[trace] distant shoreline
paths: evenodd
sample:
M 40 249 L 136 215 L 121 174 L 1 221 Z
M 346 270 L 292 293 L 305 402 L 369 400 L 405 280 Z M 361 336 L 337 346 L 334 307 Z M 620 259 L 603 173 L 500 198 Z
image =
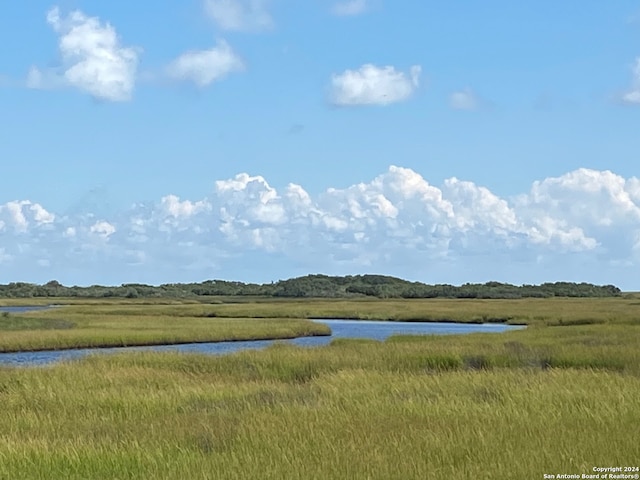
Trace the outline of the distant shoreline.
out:
M 57 297 L 107 299 L 113 298 L 134 299 L 140 298 L 157 299 L 196 299 L 216 297 L 257 298 L 294 298 L 301 299 L 324 298 L 374 298 L 387 299 L 394 298 L 417 299 L 440 298 L 471 299 L 505 299 L 561 297 L 596 298 L 621 296 L 623 292 L 615 285 L 596 285 L 588 283 L 560 282 L 516 286 L 511 284 L 492 281 L 481 284 L 468 283 L 457 286 L 446 284 L 428 284 L 404 280 L 396 277 L 381 275 L 330 276 L 324 275 L 308 275 L 301 277 L 265 284 L 258 284 L 219 280 L 210 280 L 198 283 L 185 283 L 154 285 L 128 283 L 117 286 L 66 286 L 54 280 L 42 285 L 19 282 L 0 285 L 0 298 L 48 298 Z

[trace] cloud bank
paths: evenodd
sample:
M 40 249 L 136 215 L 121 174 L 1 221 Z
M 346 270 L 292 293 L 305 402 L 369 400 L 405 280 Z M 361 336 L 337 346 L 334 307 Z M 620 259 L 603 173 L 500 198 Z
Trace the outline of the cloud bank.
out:
M 524 284 L 563 279 L 624 285 L 624 274 L 634 278 L 640 262 L 640 178 L 624 178 L 612 172 L 581 169 L 533 183 L 529 191 L 508 199 L 470 181 L 451 178 L 436 187 L 414 170 L 392 165 L 387 171 L 369 181 L 341 189 L 330 188 L 313 197 L 301 185 L 291 184 L 276 190 L 263 176 L 241 173 L 230 179 L 218 180 L 208 198 L 193 200 L 168 195 L 153 203 L 139 204 L 105 218 L 86 213 L 68 217 L 47 211 L 46 207 L 28 200 L 13 201 L 0 205 L 0 281 L 46 281 L 55 278 L 66 283 L 122 283 L 129 280 L 156 283 L 221 278 L 260 282 L 313 272 L 335 274 L 382 272 L 435 283 L 498 280 Z

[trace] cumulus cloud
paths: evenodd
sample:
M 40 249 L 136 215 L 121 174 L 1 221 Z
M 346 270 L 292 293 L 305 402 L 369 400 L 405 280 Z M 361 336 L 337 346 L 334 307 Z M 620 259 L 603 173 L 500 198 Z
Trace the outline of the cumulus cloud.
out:
M 407 100 L 412 95 L 419 85 L 419 80 L 421 72 L 421 67 L 417 65 L 411 67 L 408 73 L 398 71 L 392 66 L 378 67 L 372 64 L 366 64 L 355 70 L 347 70 L 340 74 L 336 74 L 332 76 L 329 95 L 331 103 L 341 106 L 374 105 L 387 105 Z
M 184 218 L 188 218 L 202 211 L 209 209 L 210 205 L 205 201 L 192 202 L 188 200 L 180 201 L 179 197 L 173 195 L 169 195 L 161 198 L 161 205 L 167 214 L 172 217 L 177 219 Z
M 218 27 L 224 30 L 235 31 L 252 32 L 261 31 L 273 27 L 273 20 L 267 9 L 268 0 L 205 0 L 204 7 L 207 14 L 214 22 Z
M 507 199 L 471 181 L 451 177 L 438 186 L 430 183 L 418 171 L 393 165 L 387 171 L 370 180 L 343 188 L 331 188 L 313 196 L 300 185 L 290 184 L 278 189 L 261 176 L 244 173 L 215 182 L 214 190 L 206 198 L 194 200 L 167 194 L 154 204 L 140 204 L 105 219 L 87 214 L 60 216 L 31 201 L 13 201 L 0 205 L 0 236 L 2 240 L 0 280 L 11 281 L 10 275 L 27 271 L 68 272 L 74 269 L 92 273 L 110 271 L 122 282 L 128 280 L 116 275 L 141 275 L 161 281 L 176 281 L 189 275 L 256 280 L 238 277 L 237 272 L 266 273 L 249 266 L 272 261 L 273 276 L 286 276 L 285 272 L 307 273 L 320 271 L 337 274 L 373 271 L 414 277 L 429 271 L 433 282 L 477 280 L 476 268 L 496 280 L 528 282 L 567 279 L 567 272 L 577 276 L 585 264 L 596 274 L 640 267 L 640 179 L 622 177 L 612 172 L 582 169 L 534 182 L 529 191 Z M 577 277 L 577 280 L 619 283 L 610 279 Z M 90 282 L 106 281 L 95 277 Z
M 640 56 L 636 60 L 633 70 L 633 81 L 632 88 L 624 94 L 622 98 L 623 102 L 636 105 L 640 105 Z
M 208 50 L 190 51 L 182 54 L 167 67 L 167 74 L 174 79 L 184 81 L 190 81 L 194 83 L 199 87 L 205 87 L 233 72 L 243 71 L 244 67 L 243 61 L 231 48 L 225 41 L 219 41 L 217 45 Z
M 477 97 L 471 89 L 467 88 L 460 91 L 453 92 L 450 96 L 450 104 L 451 108 L 458 110 L 476 110 L 479 106 L 479 101 Z
M 215 182 L 216 195 L 221 205 L 220 212 L 220 217 L 223 224 L 221 228 L 230 231 L 234 231 L 236 225 L 245 226 L 249 225 L 262 226 L 266 225 L 273 226 L 281 225 L 286 222 L 287 218 L 282 199 L 275 189 L 271 187 L 262 176 L 251 176 L 245 173 L 237 175 L 234 179 Z
M 139 48 L 123 46 L 114 27 L 108 23 L 103 23 L 98 17 L 90 17 L 77 10 L 63 17 L 58 7 L 54 7 L 47 13 L 47 22 L 59 36 L 59 49 L 61 60 L 60 68 L 43 70 L 33 65 L 29 71 L 26 80 L 28 87 L 40 89 L 58 88 L 64 86 L 74 87 L 98 99 L 117 102 L 126 101 L 132 97 L 136 79 L 136 75 L 140 52 Z
M 12 201 L 0 206 L 0 231 L 6 228 L 10 228 L 16 231 L 22 232 L 27 231 L 30 226 L 41 227 L 41 226 L 53 223 L 55 219 L 55 215 L 44 209 L 40 204 L 26 201 Z
M 105 221 L 98 221 L 89 228 L 90 233 L 94 234 L 105 239 L 108 238 L 116 232 L 115 226 Z
M 559 216 L 570 217 L 573 222 L 585 223 L 597 227 L 608 227 L 619 223 L 640 222 L 639 195 L 637 178 L 626 179 L 610 171 L 600 171 L 582 168 L 561 176 L 534 182 L 530 193 L 524 202 L 524 206 L 543 208 L 547 213 Z
M 569 242 L 577 243 L 587 249 L 597 249 L 600 254 L 612 259 L 624 257 L 629 254 L 629 246 L 633 244 L 637 234 L 640 230 L 640 211 L 639 180 L 634 177 L 626 179 L 610 171 L 599 171 L 583 168 L 568 173 L 562 176 L 534 182 L 530 193 L 525 197 L 520 197 L 516 202 L 518 210 L 531 217 L 533 224 L 537 226 L 540 232 L 545 232 L 541 241 L 545 243 L 556 242 L 561 244 Z M 558 225 L 563 226 L 564 237 L 558 233 Z
M 363 13 L 367 10 L 369 6 L 369 2 L 366 0 L 345 0 L 337 3 L 333 5 L 331 11 L 334 15 L 341 16 L 351 16 L 358 15 Z

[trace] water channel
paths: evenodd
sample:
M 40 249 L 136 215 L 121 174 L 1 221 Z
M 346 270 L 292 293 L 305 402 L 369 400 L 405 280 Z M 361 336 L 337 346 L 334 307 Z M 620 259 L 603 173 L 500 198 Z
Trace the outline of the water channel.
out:
M 113 353 L 127 351 L 172 351 L 211 354 L 225 354 L 250 349 L 262 349 L 278 341 L 305 347 L 315 347 L 329 344 L 335 338 L 362 338 L 383 341 L 393 335 L 451 335 L 484 332 L 498 333 L 526 327 L 500 324 L 469 324 L 455 323 L 376 321 L 333 319 L 324 319 L 315 321 L 328 325 L 332 332 L 331 336 L 305 337 L 287 340 L 272 340 L 230 341 L 137 347 L 126 347 L 55 350 L 32 352 L 0 353 L 0 365 L 21 365 L 25 366 L 42 365 L 81 357 L 95 353 Z M 0 312 L 6 311 L 15 313 L 45 309 L 50 307 L 0 307 Z

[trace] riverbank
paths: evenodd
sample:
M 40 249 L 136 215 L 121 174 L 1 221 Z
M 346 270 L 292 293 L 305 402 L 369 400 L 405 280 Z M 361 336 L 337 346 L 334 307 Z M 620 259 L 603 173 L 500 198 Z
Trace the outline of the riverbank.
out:
M 140 311 L 123 315 L 108 309 L 102 310 L 96 309 L 91 312 L 78 311 L 74 306 L 20 313 L 0 314 L 0 353 L 45 351 L 52 350 L 162 345 L 231 341 L 266 340 L 288 339 L 300 337 L 331 335 L 328 326 L 303 319 L 275 318 L 210 318 L 168 315 L 146 315 L 144 306 L 135 307 Z

